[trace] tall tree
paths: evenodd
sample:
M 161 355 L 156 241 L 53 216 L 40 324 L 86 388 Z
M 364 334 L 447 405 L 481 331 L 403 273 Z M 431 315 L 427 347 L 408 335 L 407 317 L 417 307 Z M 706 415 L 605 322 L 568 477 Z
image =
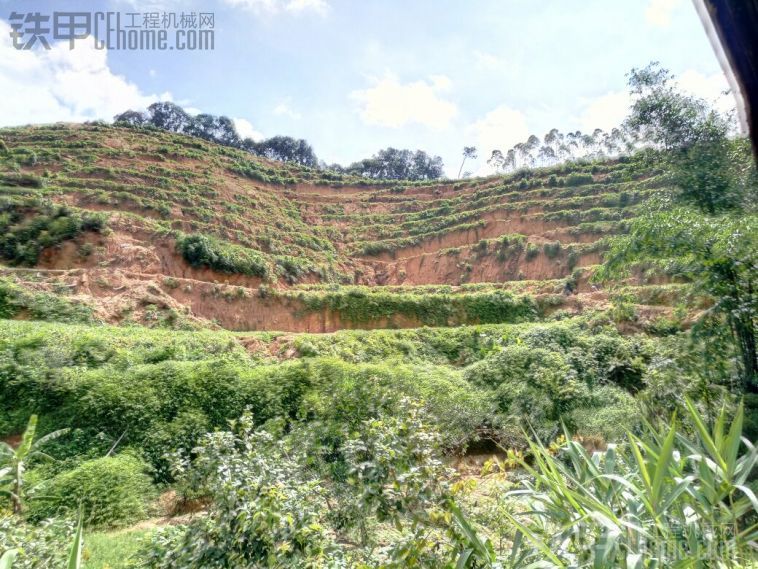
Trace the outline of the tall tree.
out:
M 259 154 L 273 160 L 292 162 L 305 166 L 314 167 L 318 166 L 318 160 L 312 148 L 308 142 L 303 139 L 297 139 L 285 136 L 277 136 L 258 142 L 255 146 Z
M 679 91 L 670 73 L 654 63 L 642 69 L 633 69 L 629 75 L 629 83 L 634 100 L 631 114 L 626 123 L 628 129 L 655 147 L 666 151 L 663 156 L 669 166 L 674 184 L 678 187 L 680 197 L 712 215 L 719 212 L 740 207 L 740 202 L 746 195 L 739 186 L 740 172 L 735 172 L 734 145 L 728 136 L 730 131 L 729 120 L 712 108 L 703 100 Z
M 413 152 L 409 150 L 389 147 L 381 150 L 372 157 L 353 163 L 347 168 L 346 172 L 369 178 L 384 179 L 428 180 L 441 178 L 444 171 L 444 165 L 440 156 L 431 156 L 420 150 Z
M 600 278 L 627 273 L 631 267 L 653 263 L 690 280 L 700 292 L 712 298 L 714 304 L 704 317 L 723 320 L 734 338 L 745 389 L 758 393 L 758 356 L 756 352 L 756 333 L 758 314 L 758 217 L 755 210 L 758 187 L 755 165 L 747 141 L 729 138 L 728 120 L 699 99 L 679 92 L 670 74 L 655 63 L 645 68 L 632 70 L 629 77 L 631 92 L 636 98 L 626 123 L 632 132 L 649 145 L 662 150 L 656 154 L 673 183 L 673 192 L 649 203 L 647 212 L 630 222 L 629 233 L 614 239 L 602 270 L 597 274 Z
M 183 133 L 191 128 L 194 119 L 180 106 L 170 102 L 156 102 L 148 107 L 149 121 L 152 125 L 158 128 L 179 133 Z
M 467 159 L 474 159 L 478 158 L 476 146 L 465 146 L 462 153 L 463 159 L 461 165 L 459 169 L 458 178 L 460 178 L 463 170 L 463 167 Z

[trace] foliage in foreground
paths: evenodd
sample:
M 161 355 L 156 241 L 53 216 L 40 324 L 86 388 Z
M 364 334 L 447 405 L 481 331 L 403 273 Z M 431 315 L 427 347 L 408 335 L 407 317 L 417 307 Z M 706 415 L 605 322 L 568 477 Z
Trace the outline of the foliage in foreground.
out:
M 0 557 L 11 551 L 16 551 L 15 558 L 11 566 L 14 569 L 35 569 L 65 567 L 68 553 L 67 549 L 75 535 L 76 527 L 74 522 L 69 520 L 47 520 L 38 525 L 33 525 L 24 523 L 14 516 L 0 516 Z
M 44 444 L 65 434 L 66 430 L 58 430 L 35 440 L 38 420 L 37 415 L 31 415 L 18 447 L 14 449 L 8 442 L 0 442 L 0 495 L 10 499 L 14 513 L 21 514 L 23 507 L 23 486 L 28 461 L 37 458 L 49 459 L 49 456 L 42 452 L 41 448 Z
M 327 452 L 301 431 L 280 438 L 256 427 L 246 416 L 231 431 L 206 435 L 193 460 L 180 462 L 185 484 L 213 498 L 210 514 L 183 529 L 162 530 L 149 546 L 147 566 L 155 568 L 272 567 L 392 567 L 491 568 L 555 567 L 634 568 L 711 566 L 716 563 L 742 567 L 753 559 L 757 529 L 758 501 L 748 485 L 758 459 L 756 447 L 741 435 L 744 413 L 741 405 L 730 424 L 725 408 L 710 429 L 692 403 L 687 406 L 686 428 L 674 419 L 669 426 L 647 426 L 640 436 L 629 435 L 627 442 L 590 454 L 576 440 L 548 448 L 536 441 L 530 445 L 530 460 L 515 458 L 528 475 L 523 488 L 506 494 L 513 507 L 503 515 L 506 527 L 482 526 L 475 520 L 480 514 L 459 495 L 461 487 L 438 459 L 439 437 L 424 424 L 418 407 L 407 401 L 408 417 L 400 420 L 381 416 L 362 422 L 336 451 Z M 506 531 L 513 547 L 506 555 L 498 554 L 487 536 Z
M 615 567 L 628 568 L 671 567 L 749 566 L 755 559 L 758 534 L 758 500 L 749 485 L 758 457 L 758 451 L 752 442 L 741 436 L 744 414 L 741 404 L 730 424 L 728 411 L 723 408 L 710 429 L 692 403 L 687 402 L 687 418 L 692 431 L 684 430 L 674 417 L 669 426 L 647 426 L 640 437 L 629 434 L 627 443 L 608 445 L 606 450 L 590 454 L 576 441 L 567 442 L 558 456 L 539 442 L 530 444 L 531 461 L 519 461 L 530 476 L 523 489 L 511 492 L 511 496 L 527 504 L 528 512 L 518 516 L 508 515 L 517 529 L 510 563 L 516 568 L 538 563 L 548 567 Z M 495 566 L 498 562 L 491 544 L 472 538 L 472 550 L 484 566 Z
M 638 408 L 634 396 L 646 387 L 646 374 L 656 360 L 668 362 L 680 347 L 676 337 L 667 342 L 623 337 L 611 329 L 590 331 L 581 320 L 552 323 L 396 331 L 344 332 L 331 336 L 301 336 L 292 341 L 301 358 L 275 363 L 253 360 L 232 334 L 207 332 L 194 334 L 105 327 L 88 327 L 16 322 L 0 322 L 0 434 L 17 434 L 31 413 L 39 413 L 43 431 L 69 426 L 73 431 L 52 454 L 75 467 L 81 460 L 102 456 L 123 433 L 121 448 L 130 447 L 145 456 L 159 481 L 170 480 L 164 454 L 180 448 L 192 448 L 202 436 L 249 408 L 259 423 L 279 417 L 295 424 L 319 424 L 329 433 L 364 420 L 379 401 L 390 414 L 402 412 L 397 403 L 403 396 L 424 400 L 433 422 L 441 428 L 446 449 L 461 449 L 483 433 L 513 446 L 525 446 L 522 427 L 527 420 L 546 438 L 558 433 L 560 416 L 581 435 L 617 437 L 637 422 Z
M 364 421 L 336 452 L 310 443 L 308 433 L 300 431 L 279 439 L 265 430 L 255 428 L 250 416 L 243 416 L 232 431 L 205 435 L 194 459 L 179 462 L 185 484 L 213 499 L 209 515 L 197 520 L 184 529 L 163 531 L 156 536 L 149 551 L 148 567 L 172 569 L 247 567 L 357 567 L 382 566 L 405 567 L 437 566 L 442 559 L 426 546 L 427 531 L 444 528 L 444 505 L 449 496 L 448 475 L 438 457 L 439 437 L 423 423 L 419 407 L 405 400 L 406 419 L 379 417 Z M 376 524 L 390 525 L 399 535 L 387 548 L 377 547 Z M 434 564 L 419 563 L 419 553 Z M 356 543 L 356 547 L 346 547 L 345 543 Z

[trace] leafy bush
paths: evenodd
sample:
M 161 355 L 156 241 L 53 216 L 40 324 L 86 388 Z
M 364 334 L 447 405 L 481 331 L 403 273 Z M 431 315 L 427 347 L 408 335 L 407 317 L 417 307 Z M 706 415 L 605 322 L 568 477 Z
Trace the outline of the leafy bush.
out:
M 0 318 L 12 318 L 20 314 L 26 313 L 32 320 L 44 320 L 60 322 L 94 322 L 92 307 L 77 303 L 58 295 L 30 290 L 18 284 L 9 278 L 0 277 Z
M 177 248 L 187 262 L 194 267 L 205 267 L 231 274 L 237 273 L 265 278 L 271 276 L 271 269 L 264 256 L 256 251 L 237 245 L 220 241 L 215 238 L 205 235 L 182 235 L 177 238 L 176 244 Z
M 540 248 L 537 244 L 533 243 L 528 243 L 526 250 L 526 260 L 529 261 L 533 259 L 538 256 L 540 252 Z
M 444 539 L 444 533 L 432 540 L 428 532 L 450 524 L 443 513 L 450 497 L 449 473 L 440 460 L 438 434 L 428 428 L 418 405 L 404 400 L 404 416 L 395 418 L 379 414 L 357 423 L 337 452 L 346 464 L 347 476 L 335 478 L 325 466 L 334 459 L 306 429 L 279 436 L 257 428 L 248 414 L 233 424 L 234 431 L 206 434 L 196 451 L 197 457 L 178 461 L 183 485 L 201 489 L 212 498 L 209 516 L 197 519 L 186 528 L 158 532 L 148 550 L 146 564 L 153 568 L 183 567 L 187 569 L 266 566 L 285 567 L 319 567 L 442 566 L 457 554 L 455 546 Z M 391 546 L 378 551 L 373 529 L 381 522 L 392 524 L 398 537 Z M 423 552 L 426 561 L 422 566 L 412 563 Z M 345 547 L 345 542 L 357 542 L 358 546 Z
M 149 502 L 154 492 L 149 476 L 145 473 L 146 465 L 140 460 L 128 453 L 86 461 L 76 468 L 62 473 L 43 483 L 38 489 L 29 504 L 28 518 L 35 521 L 62 515 L 71 514 L 81 505 L 85 523 L 89 526 L 104 528 L 126 526 L 147 517 Z
M 565 177 L 565 185 L 570 187 L 573 186 L 578 186 L 593 183 L 594 180 L 592 174 L 576 172 L 572 172 Z
M 622 440 L 626 433 L 633 430 L 638 425 L 640 412 L 640 405 L 629 392 L 617 387 L 609 385 L 603 385 L 591 391 L 586 406 L 577 407 L 571 411 L 565 419 L 566 423 L 572 424 L 576 434 L 581 437 L 589 437 L 612 441 Z
M 58 206 L 33 200 L 22 202 L 6 199 L 0 199 L 0 256 L 13 264 L 22 265 L 33 265 L 37 263 L 39 256 L 44 249 L 75 238 L 84 231 L 100 232 L 105 226 L 106 217 L 102 214 L 76 211 L 64 206 Z
M 236 424 L 237 432 L 222 432 L 205 435 L 193 462 L 179 467 L 185 471 L 185 484 L 205 490 L 212 498 L 212 507 L 208 516 L 195 521 L 184 530 L 159 533 L 154 540 L 147 563 L 151 567 L 178 567 L 203 569 L 268 565 L 298 567 L 327 558 L 337 548 L 319 522 L 324 516 L 323 490 L 315 479 L 297 465 L 302 455 L 265 431 L 255 430 L 251 417 L 245 416 Z
M 0 514 L 0 557 L 8 550 L 19 550 L 12 569 L 40 569 L 66 566 L 66 561 L 71 540 L 75 532 L 75 523 L 70 520 L 46 520 L 36 525 L 31 525 L 23 522 L 16 517 Z
M 561 244 L 558 240 L 553 242 L 545 243 L 543 247 L 543 251 L 548 258 L 553 259 L 559 255 L 561 251 Z
M 570 366 L 560 354 L 543 349 L 514 345 L 505 348 L 495 356 L 472 365 L 466 370 L 465 377 L 472 383 L 489 387 L 503 417 L 504 438 L 512 445 L 522 444 L 520 433 L 525 421 L 541 436 L 550 437 L 560 418 L 567 415 L 573 408 L 588 404 L 589 391 L 585 383 L 577 379 Z

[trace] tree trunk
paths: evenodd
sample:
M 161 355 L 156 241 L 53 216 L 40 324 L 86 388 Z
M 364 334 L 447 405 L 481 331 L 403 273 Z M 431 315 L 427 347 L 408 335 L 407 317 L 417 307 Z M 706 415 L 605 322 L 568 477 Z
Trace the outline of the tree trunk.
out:
M 740 351 L 744 376 L 745 390 L 750 393 L 758 393 L 758 355 L 756 352 L 756 342 L 754 326 L 751 315 L 745 317 L 734 319 L 734 330 L 737 337 Z

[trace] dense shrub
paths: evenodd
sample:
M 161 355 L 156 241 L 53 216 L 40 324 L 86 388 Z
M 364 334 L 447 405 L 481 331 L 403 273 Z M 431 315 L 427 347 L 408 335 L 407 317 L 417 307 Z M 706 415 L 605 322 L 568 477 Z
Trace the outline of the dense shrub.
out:
M 578 186 L 587 184 L 591 184 L 593 182 L 593 178 L 592 174 L 576 172 L 572 172 L 566 176 L 565 181 L 565 186 Z
M 520 322 L 532 320 L 537 317 L 537 308 L 533 299 L 527 295 L 517 296 L 509 292 L 498 290 L 457 295 L 434 293 L 420 294 L 398 293 L 378 291 L 357 287 L 346 287 L 339 291 L 301 293 L 297 296 L 304 304 L 306 310 L 311 311 L 332 310 L 349 322 L 364 323 L 400 315 L 412 318 L 423 325 L 443 326 L 468 323 L 489 323 Z
M 58 206 L 33 200 L 20 201 L 15 199 L 3 198 L 0 202 L 0 256 L 15 265 L 33 265 L 37 263 L 39 256 L 44 249 L 75 238 L 84 231 L 100 232 L 105 226 L 106 216 L 97 213 L 79 212 L 64 206 Z
M 439 436 L 427 423 L 419 404 L 409 400 L 399 402 L 404 411 L 400 417 L 379 412 L 355 424 L 332 453 L 306 430 L 276 434 L 257 428 L 248 414 L 232 424 L 233 430 L 205 435 L 194 458 L 179 461 L 183 487 L 200 488 L 212 498 L 208 515 L 194 519 L 187 527 L 159 531 L 147 549 L 146 566 L 154 568 L 219 569 L 231 567 L 447 567 L 458 551 L 442 529 L 452 530 L 450 516 L 443 513 L 452 500 L 450 473 L 440 458 Z M 375 529 L 378 522 L 393 527 L 392 545 L 380 547 L 382 539 Z M 335 471 L 331 466 L 341 462 L 345 468 Z M 423 554 L 424 563 L 413 563 Z
M 23 522 L 16 517 L 0 514 L 0 558 L 5 551 L 16 549 L 18 554 L 13 564 L 13 569 L 40 569 L 58 567 L 65 567 L 71 540 L 75 530 L 75 523 L 71 520 L 46 520 L 39 524 L 34 525 Z
M 640 409 L 640 405 L 629 392 L 615 386 L 605 385 L 592 390 L 587 401 L 588 405 L 576 408 L 571 411 L 565 421 L 573 426 L 577 435 L 585 437 L 594 437 L 606 440 L 616 441 L 624 438 L 627 432 L 632 431 L 638 424 Z
M 280 256 L 275 259 L 277 275 L 282 276 L 288 284 L 293 284 L 310 272 L 315 270 L 315 266 L 308 261 L 299 257 L 287 256 Z
M 660 349 L 659 359 L 670 362 L 680 351 L 678 337 L 653 342 L 643 337 L 623 337 L 614 330 L 589 329 L 581 318 L 558 322 L 369 331 L 344 331 L 331 335 L 302 335 L 284 340 L 278 350 L 300 356 L 288 362 L 262 362 L 249 355 L 234 335 L 224 332 L 165 332 L 111 327 L 97 328 L 22 322 L 0 322 L 0 435 L 18 433 L 31 412 L 39 413 L 42 433 L 66 426 L 81 429 L 76 442 L 79 453 L 85 453 L 88 439 L 93 449 L 104 446 L 97 434 L 105 431 L 112 441 L 126 431 L 120 448 L 137 447 L 151 464 L 158 481 L 171 478 L 164 453 L 180 448 L 191 449 L 206 431 L 224 427 L 227 421 L 249 408 L 258 423 L 279 418 L 290 424 L 305 422 L 327 439 L 341 437 L 341 430 L 372 414 L 377 407 L 400 413 L 397 402 L 405 395 L 422 401 L 442 430 L 446 447 L 460 448 L 478 437 L 481 428 L 496 429 L 506 441 L 523 444 L 522 429 L 528 422 L 546 436 L 556 433 L 559 419 L 610 438 L 636 421 L 628 395 L 648 389 L 651 360 Z M 260 335 L 256 339 L 265 345 L 276 336 Z M 70 456 L 56 447 L 54 457 Z
M 90 322 L 94 321 L 92 308 L 86 305 L 74 302 L 59 295 L 29 290 L 8 278 L 0 278 L 0 318 L 12 318 L 22 314 L 26 315 L 34 320 L 46 320 L 60 322 Z
M 176 245 L 178 250 L 189 264 L 195 267 L 205 267 L 226 273 L 236 273 L 264 278 L 271 276 L 270 267 L 264 256 L 258 252 L 238 245 L 220 241 L 213 237 L 205 235 L 182 235 L 177 238 Z
M 561 244 L 558 240 L 554 242 L 549 242 L 544 244 L 543 249 L 545 254 L 548 258 L 553 259 L 559 255 L 561 251 Z
M 29 502 L 27 516 L 34 521 L 65 515 L 73 516 L 80 506 L 85 522 L 90 527 L 110 528 L 129 525 L 147 517 L 149 502 L 154 493 L 149 476 L 145 473 L 146 464 L 128 453 L 86 461 L 72 470 L 66 471 L 41 484 Z
M 476 363 L 466 370 L 465 377 L 474 384 L 489 387 L 504 419 L 504 427 L 511 442 L 522 439 L 520 430 L 524 428 L 525 422 L 543 436 L 549 437 L 559 420 L 576 407 L 586 404 L 590 395 L 586 384 L 577 378 L 576 373 L 560 353 L 521 345 L 514 345 L 505 348 L 495 356 Z
M 529 261 L 533 259 L 539 255 L 540 251 L 540 247 L 535 243 L 528 243 L 526 250 L 526 260 Z

